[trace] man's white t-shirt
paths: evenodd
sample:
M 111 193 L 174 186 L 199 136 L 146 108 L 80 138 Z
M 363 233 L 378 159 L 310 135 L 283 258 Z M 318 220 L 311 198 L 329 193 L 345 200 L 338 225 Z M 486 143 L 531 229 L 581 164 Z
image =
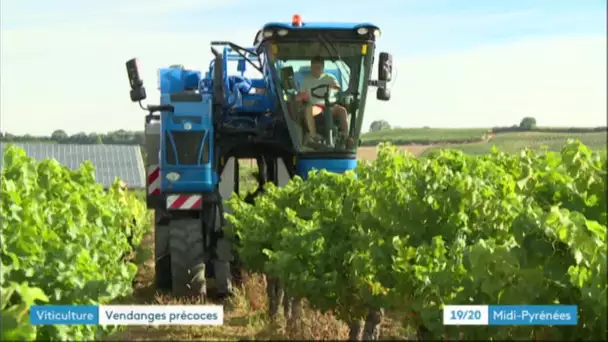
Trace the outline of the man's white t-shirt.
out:
M 335 76 L 331 74 L 327 73 L 323 73 L 319 78 L 316 78 L 311 75 L 307 75 L 301 83 L 300 87 L 300 91 L 308 92 L 310 104 L 317 105 L 324 106 L 325 104 L 324 99 L 315 97 L 312 96 L 310 90 L 321 85 L 326 85 L 339 84 Z M 315 94 L 319 96 L 323 95 L 327 88 L 320 88 L 315 90 Z M 335 97 L 335 91 L 334 93 L 330 88 L 330 94 Z

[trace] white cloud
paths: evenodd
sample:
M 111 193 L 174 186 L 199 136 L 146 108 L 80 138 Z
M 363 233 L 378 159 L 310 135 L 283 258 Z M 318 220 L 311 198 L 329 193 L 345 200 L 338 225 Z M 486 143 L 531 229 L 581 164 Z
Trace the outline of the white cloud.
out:
M 392 98 L 390 102 L 369 101 L 368 105 L 365 128 L 374 120 L 383 119 L 400 126 L 411 127 L 421 127 L 427 125 L 433 127 L 485 127 L 516 124 L 525 116 L 534 116 L 540 125 L 569 126 L 589 126 L 606 125 L 607 96 L 606 79 L 606 37 L 545 37 L 477 48 L 471 50 L 409 59 L 396 57 L 397 78 L 392 91 Z
M 599 125 L 606 122 L 606 38 L 559 37 L 551 39 L 543 38 L 475 49 L 456 53 L 442 54 L 411 59 L 396 55 L 397 81 L 392 90 L 392 100 L 386 104 L 374 100 L 375 92 L 370 92 L 365 127 L 373 120 L 386 119 L 396 125 L 412 127 L 454 127 L 508 125 L 516 123 L 524 116 L 535 116 L 541 125 Z M 179 63 L 206 71 L 211 57 L 209 40 L 230 40 L 244 44 L 251 43 L 258 27 L 229 32 L 219 31 L 180 33 L 141 32 L 118 28 L 111 30 L 84 26 L 67 25 L 62 27 L 2 30 L 0 129 L 14 133 L 47 134 L 60 127 L 72 133 L 80 131 L 101 132 L 119 129 L 139 130 L 143 128 L 143 112 L 129 100 L 125 61 L 133 57 L 140 57 L 150 102 L 154 103 L 158 97 L 156 68 Z M 388 45 L 382 49 L 392 50 Z

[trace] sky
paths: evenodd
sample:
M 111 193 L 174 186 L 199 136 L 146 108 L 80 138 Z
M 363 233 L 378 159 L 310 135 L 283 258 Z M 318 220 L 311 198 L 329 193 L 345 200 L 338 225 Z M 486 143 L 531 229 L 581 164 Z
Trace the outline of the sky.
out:
M 212 40 L 229 40 L 244 45 L 251 44 L 259 28 L 266 22 L 289 21 L 296 12 L 306 21 L 372 22 L 383 30 L 377 49 L 393 53 L 395 69 L 391 101 L 383 102 L 375 100 L 375 91 L 370 91 L 363 129 L 375 120 L 385 119 L 395 127 L 488 127 L 518 124 L 522 117 L 533 116 L 542 126 L 606 126 L 606 2 L 602 0 L 377 0 L 372 2 L 359 0 L 308 0 L 297 5 L 275 0 L 115 0 L 93 1 L 61 0 L 1 0 L 0 131 L 17 134 L 47 135 L 56 129 L 63 129 L 70 134 L 81 132 L 106 132 L 119 129 L 143 130 L 145 112 L 129 100 L 129 89 L 124 62 L 133 57 L 139 58 L 148 92 L 148 103 L 158 103 L 157 68 L 177 64 L 206 71 L 212 56 L 208 43 Z

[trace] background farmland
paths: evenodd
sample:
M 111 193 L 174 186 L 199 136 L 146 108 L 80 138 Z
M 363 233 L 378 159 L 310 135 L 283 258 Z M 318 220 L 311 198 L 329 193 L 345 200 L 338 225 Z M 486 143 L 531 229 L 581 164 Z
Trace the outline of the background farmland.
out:
M 464 128 L 460 129 L 438 128 L 403 128 L 389 129 L 363 134 L 362 139 L 362 145 L 358 151 L 358 158 L 368 160 L 375 158 L 377 144 L 381 142 L 389 142 L 398 145 L 400 150 L 407 151 L 417 156 L 423 156 L 439 149 L 452 149 L 459 150 L 472 155 L 478 155 L 490 152 L 494 146 L 504 152 L 515 153 L 527 148 L 538 150 L 545 148 L 551 151 L 559 151 L 567 139 L 578 139 L 593 150 L 606 150 L 607 136 L 607 127 L 587 128 L 562 128 L 540 127 L 528 130 L 506 131 L 488 128 Z

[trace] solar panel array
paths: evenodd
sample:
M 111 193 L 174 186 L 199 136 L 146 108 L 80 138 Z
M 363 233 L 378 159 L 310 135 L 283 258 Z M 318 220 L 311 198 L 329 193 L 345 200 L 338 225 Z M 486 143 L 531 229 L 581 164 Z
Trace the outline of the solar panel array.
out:
M 105 187 L 109 187 L 117 177 L 124 181 L 129 188 L 136 189 L 145 187 L 145 171 L 139 145 L 83 145 L 61 144 L 29 143 L 14 143 L 14 145 L 23 148 L 27 155 L 32 158 L 39 161 L 46 159 L 55 159 L 61 164 L 71 169 L 77 169 L 84 161 L 88 160 L 95 166 L 97 182 L 101 184 Z M 10 143 L 0 143 L 0 149 L 4 156 L 4 150 Z

